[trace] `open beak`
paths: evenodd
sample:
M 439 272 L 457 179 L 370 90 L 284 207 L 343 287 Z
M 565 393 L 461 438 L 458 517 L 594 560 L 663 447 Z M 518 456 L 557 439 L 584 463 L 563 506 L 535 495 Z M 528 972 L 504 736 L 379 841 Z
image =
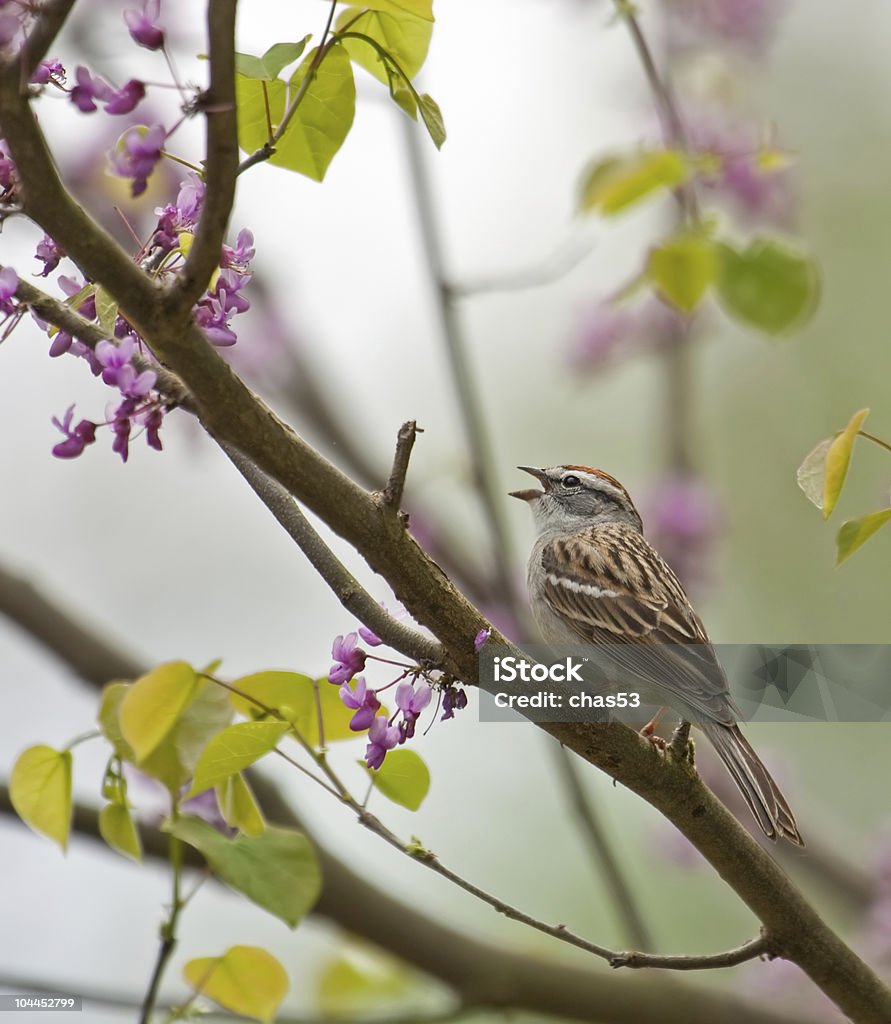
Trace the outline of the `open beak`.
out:
M 533 488 L 529 489 L 508 492 L 510 496 L 529 502 L 541 498 L 545 492 Z M 546 489 L 548 485 L 548 481 L 543 469 L 533 467 L 519 466 L 517 468 L 537 478 Z

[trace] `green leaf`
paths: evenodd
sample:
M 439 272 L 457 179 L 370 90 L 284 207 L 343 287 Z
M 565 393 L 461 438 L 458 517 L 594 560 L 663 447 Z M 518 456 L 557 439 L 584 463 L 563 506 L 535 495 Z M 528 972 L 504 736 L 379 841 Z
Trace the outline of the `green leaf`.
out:
M 326 1016 L 348 1018 L 366 1014 L 369 1008 L 393 1003 L 405 997 L 412 987 L 410 977 L 404 966 L 398 961 L 362 950 L 361 962 L 355 962 L 352 957 L 336 957 L 321 970 L 316 983 L 315 1001 L 320 1012 Z
M 118 315 L 118 304 L 106 290 L 100 286 L 96 288 L 95 300 L 97 315 L 102 330 L 109 338 L 113 338 L 116 320 Z
M 233 946 L 223 956 L 198 958 L 188 961 L 183 968 L 183 977 L 192 988 L 232 1012 L 264 1022 L 272 1021 L 278 1008 L 289 990 L 289 981 L 286 971 L 278 960 L 262 948 L 251 946 Z
M 220 783 L 251 765 L 272 750 L 290 727 L 288 722 L 272 720 L 238 723 L 227 727 L 213 737 L 202 752 L 195 770 L 194 778 L 187 797 L 194 796 Z
M 762 237 L 754 239 L 745 250 L 740 251 L 725 243 L 717 243 L 716 250 L 719 258 L 717 290 L 722 307 L 730 316 L 771 335 L 779 335 L 802 325 L 814 314 L 819 298 L 819 279 L 815 264 L 804 254 L 788 247 L 774 239 Z
M 315 904 L 321 890 L 321 874 L 313 847 L 303 833 L 269 826 L 261 836 L 239 835 L 230 841 L 201 819 L 186 816 L 166 825 L 168 831 L 200 852 L 216 875 L 224 882 L 293 928 Z
M 250 836 L 259 836 L 265 831 L 266 825 L 262 812 L 247 782 L 239 773 L 228 778 L 221 784 L 217 786 L 215 791 L 219 808 L 224 820 L 231 826 Z
M 178 717 L 194 696 L 198 680 L 193 668 L 185 662 L 177 661 L 161 665 L 134 682 L 124 695 L 120 705 L 118 718 L 122 736 L 130 746 L 138 760 L 142 760 L 156 748 L 173 727 Z
M 239 53 L 235 54 L 236 73 L 255 80 L 271 81 L 276 79 L 283 68 L 297 60 L 302 54 L 311 36 L 307 36 L 295 43 L 276 43 L 267 50 L 262 57 Z
M 114 802 L 103 807 L 99 815 L 99 832 L 103 839 L 111 848 L 132 859 L 138 861 L 142 860 L 142 852 L 141 841 L 128 807 L 122 803 Z
M 857 434 L 870 411 L 866 408 L 855 413 L 840 434 L 834 438 L 826 453 L 823 495 L 823 518 L 828 519 L 838 502 L 847 474 Z
M 836 541 L 837 547 L 837 554 L 836 565 L 840 565 L 884 525 L 891 520 L 891 508 L 886 508 L 857 519 L 843 523 L 838 533 Z
M 439 107 L 432 97 L 427 94 L 423 94 L 419 97 L 418 106 L 421 117 L 437 149 L 441 148 L 446 139 L 446 133 L 441 112 Z
M 348 6 L 336 21 L 336 29 L 341 30 L 348 25 L 348 31 L 370 37 L 392 56 L 407 79 L 413 79 L 421 68 L 427 56 L 433 27 L 431 22 L 406 12 L 388 13 L 370 10 L 356 18 L 357 8 Z M 361 39 L 349 38 L 343 41 L 343 45 L 351 58 L 380 81 L 388 85 L 389 79 L 385 62 L 374 47 Z
M 148 757 L 137 763 L 140 770 L 161 781 L 174 796 L 193 775 L 201 752 L 213 736 L 228 725 L 232 717 L 232 710 L 227 697 L 227 691 L 210 681 L 202 680 L 191 703 L 184 709 L 174 727 L 161 743 Z
M 270 162 L 305 175 L 317 181 L 323 180 L 329 164 L 342 144 L 352 124 L 355 107 L 355 87 L 350 59 L 342 45 L 334 45 L 319 66 L 283 136 L 279 141 Z M 286 86 L 279 78 L 267 83 L 238 75 L 236 84 L 240 146 L 250 154 L 268 142 L 267 104 L 274 131 L 283 118 L 285 110 Z M 315 49 L 307 55 L 290 80 L 290 93 L 293 98 L 309 71 L 317 51 Z
M 384 61 L 383 65 L 388 78 L 389 93 L 392 100 L 413 120 L 417 120 L 417 113 L 418 107 L 414 93 L 410 87 L 406 85 L 403 77 L 390 64 Z
M 27 749 L 18 758 L 13 768 L 9 784 L 11 802 L 17 814 L 30 827 L 58 843 L 64 852 L 67 848 L 72 812 L 72 756 L 70 750 L 58 751 L 46 745 L 38 745 Z
M 136 759 L 132 749 L 124 738 L 120 728 L 118 717 L 121 703 L 129 688 L 130 684 L 122 682 L 110 682 L 103 688 L 97 717 L 98 723 L 103 734 L 113 746 L 115 754 L 121 759 L 134 763 Z
M 428 21 L 433 22 L 434 20 L 432 8 L 434 0 L 370 0 L 370 2 L 363 2 L 358 6 L 372 10 L 396 14 L 409 14 Z
M 697 307 L 706 291 L 714 281 L 717 265 L 713 244 L 709 238 L 701 233 L 683 233 L 669 239 L 650 253 L 647 268 L 647 275 L 661 296 L 672 305 L 684 312 L 690 312 Z
M 686 180 L 690 173 L 690 166 L 684 154 L 675 150 L 657 150 L 643 152 L 627 157 L 610 156 L 594 164 L 587 172 L 581 184 L 579 208 L 584 212 L 597 211 L 607 216 L 619 213 L 657 191 L 676 188 Z
M 241 693 L 230 692 L 229 700 L 236 711 L 248 718 L 262 718 L 266 714 L 260 705 L 276 711 L 295 724 L 305 721 L 307 716 L 315 709 L 314 681 L 311 677 L 293 672 L 271 670 L 252 674 L 236 679 L 231 685 Z
M 817 508 L 822 510 L 824 506 L 824 496 L 826 457 L 834 439 L 829 437 L 819 442 L 803 460 L 796 473 L 796 479 L 799 486 L 806 496 Z
M 390 800 L 412 811 L 418 810 L 429 790 L 430 782 L 429 770 L 419 755 L 412 750 L 404 749 L 388 752 L 381 767 L 374 772 L 366 767 L 366 771 L 377 789 Z

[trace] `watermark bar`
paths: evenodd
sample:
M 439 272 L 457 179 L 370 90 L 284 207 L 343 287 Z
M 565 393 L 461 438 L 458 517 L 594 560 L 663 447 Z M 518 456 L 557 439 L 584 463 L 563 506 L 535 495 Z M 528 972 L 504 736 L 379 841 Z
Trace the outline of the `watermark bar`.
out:
M 734 718 L 744 722 L 891 722 L 891 644 L 797 644 L 781 645 L 727 644 L 723 645 L 619 643 L 588 645 L 527 645 L 520 649 L 486 643 L 480 654 L 480 717 L 482 721 L 599 722 L 618 720 L 638 728 L 648 722 L 661 705 L 668 704 L 692 722 L 711 717 L 729 688 Z
M 78 1012 L 82 1011 L 82 997 L 60 994 L 19 993 L 21 994 L 0 994 L 0 1011 L 26 1012 L 30 1011 L 41 1012 L 61 1011 Z

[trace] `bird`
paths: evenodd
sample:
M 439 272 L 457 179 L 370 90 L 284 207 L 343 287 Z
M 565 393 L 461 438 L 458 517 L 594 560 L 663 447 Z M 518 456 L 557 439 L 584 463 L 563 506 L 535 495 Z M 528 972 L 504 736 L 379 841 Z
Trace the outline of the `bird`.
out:
M 737 724 L 740 713 L 731 696 L 728 683 L 703 624 L 675 573 L 644 537 L 642 520 L 623 484 L 603 470 L 579 465 L 561 465 L 551 468 L 517 467 L 537 478 L 542 487 L 509 492 L 530 506 L 538 533 L 528 563 L 527 580 L 532 614 L 547 644 L 601 645 L 610 662 L 633 673 L 644 685 L 647 695 L 679 712 L 681 719 L 696 724 L 710 741 L 735 782 L 763 833 L 772 840 L 784 839 L 799 847 L 805 845 L 787 800 Z

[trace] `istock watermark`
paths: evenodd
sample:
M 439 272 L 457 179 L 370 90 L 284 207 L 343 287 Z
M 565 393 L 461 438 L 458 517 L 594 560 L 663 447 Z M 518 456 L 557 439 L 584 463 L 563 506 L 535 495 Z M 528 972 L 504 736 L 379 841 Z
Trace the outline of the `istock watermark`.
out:
M 480 716 L 482 721 L 601 722 L 617 719 L 639 728 L 653 717 L 662 702 L 653 686 L 700 687 L 706 707 L 710 690 L 728 685 L 740 720 L 767 722 L 891 722 L 891 644 L 855 645 L 821 644 L 757 645 L 662 645 L 622 643 L 613 645 L 529 646 L 518 648 L 487 644 L 480 653 Z

